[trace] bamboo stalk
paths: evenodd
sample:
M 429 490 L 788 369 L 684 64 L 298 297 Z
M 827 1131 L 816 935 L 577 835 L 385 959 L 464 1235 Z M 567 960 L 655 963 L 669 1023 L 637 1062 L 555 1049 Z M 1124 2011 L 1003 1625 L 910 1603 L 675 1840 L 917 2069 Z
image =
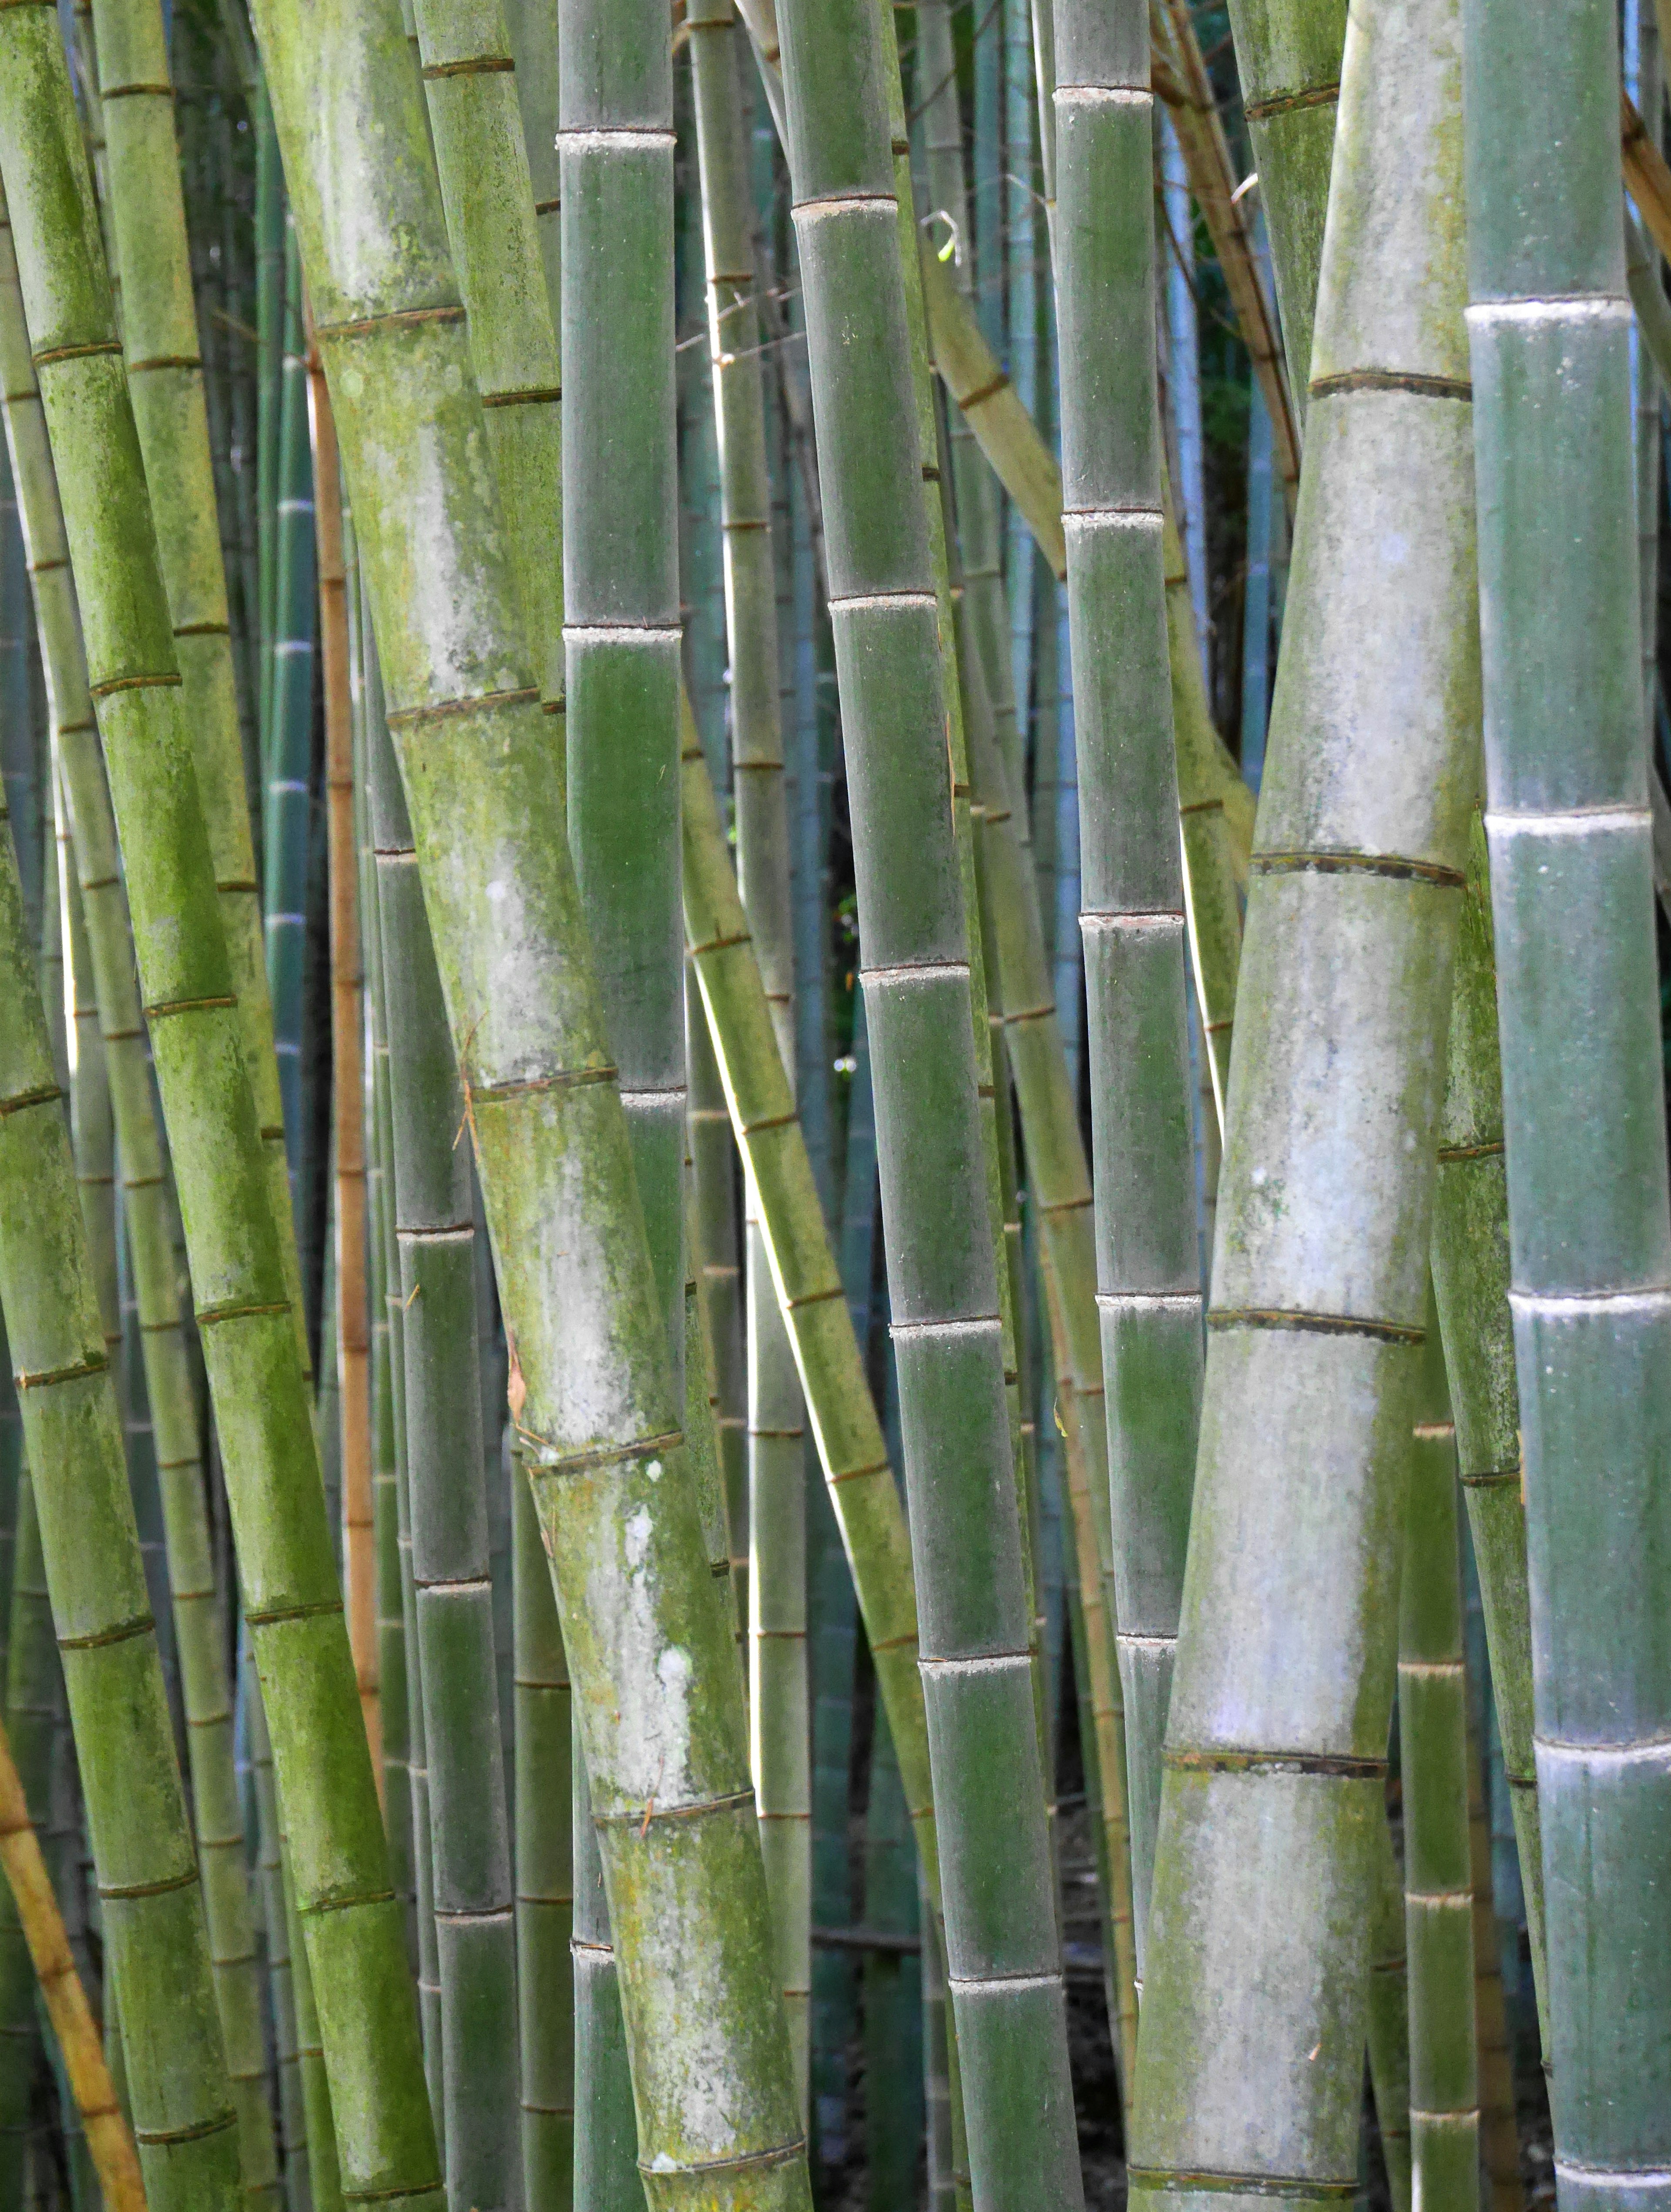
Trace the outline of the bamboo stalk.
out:
M 1383 1813 L 1399 1539 L 1425 1300 L 1425 1264 L 1450 975 L 1474 780 L 1477 650 L 1460 197 L 1460 16 L 1455 0 L 1366 1 L 1352 16 L 1314 349 L 1295 568 L 1255 855 L 1213 1271 L 1206 1383 L 1178 1659 L 1170 1701 L 1130 2160 L 1134 2206 L 1214 2176 L 1230 2204 L 1253 2204 L 1271 2182 L 1316 2205 L 1356 2191 L 1374 1839 Z
M 1412 2212 L 1410 2024 L 1408 1957 L 1402 1877 L 1393 1850 L 1389 1823 L 1383 1819 L 1371 1846 L 1374 1864 L 1371 1879 L 1368 2002 L 1368 2039 L 1370 2076 L 1377 2124 L 1394 2212 Z
M 237 2110 L 245 2185 L 254 2198 L 271 2202 L 277 2191 L 276 2148 L 264 2079 L 259 1983 L 233 1750 L 232 1704 L 204 1486 L 198 1410 L 184 1331 L 162 1132 L 158 1125 L 111 793 L 99 746 L 62 511 L 9 234 L 0 230 L 0 364 L 7 434 L 31 556 L 38 626 L 91 957 L 89 963 L 121 1157 L 122 1194 L 165 1529 L 192 1787 L 194 1816 L 216 1990 Z
M 695 0 L 685 14 L 691 45 L 707 281 L 708 325 L 720 477 L 738 882 L 786 1073 L 795 1071 L 794 952 L 764 410 L 734 10 L 726 0 Z M 811 1982 L 811 1819 L 806 1595 L 805 1419 L 791 1339 L 776 1304 L 756 1194 L 746 1182 L 750 1559 L 748 1632 L 750 1755 L 785 2001 L 805 2105 L 809 2057 Z
M 1405 1904 L 1408 1956 L 1411 2160 L 1415 2198 L 1468 2212 L 1480 2203 L 1480 2118 L 1475 2002 L 1474 1881 L 1470 1854 L 1467 1689 L 1456 1520 L 1456 1448 L 1431 1297 L 1414 1429 L 1401 1589 L 1398 1687 L 1405 1832 Z
M 1033 1705 L 1020 1529 L 1013 1500 L 1000 1294 L 975 1064 L 969 932 L 953 817 L 957 762 L 948 744 L 937 604 L 924 509 L 911 494 L 925 460 L 916 422 L 889 109 L 896 82 L 874 6 L 863 0 L 818 13 L 798 0 L 781 15 L 791 170 L 804 284 L 829 574 L 852 805 L 866 1010 L 876 1072 L 879 1152 L 914 1550 L 926 1594 L 922 1666 L 939 1821 L 950 1968 L 976 2203 L 1081 2201 L 1067 2069 L 1064 2004 Z M 993 1881 L 1006 1892 L 1001 1928 L 981 1907 Z M 958 1530 L 955 1559 L 938 1532 Z
M 678 1437 L 665 1305 L 658 1296 L 556 789 L 444 230 L 420 98 L 393 6 L 366 0 L 326 19 L 271 0 L 257 24 L 292 179 L 422 878 L 482 1180 L 513 1364 L 511 1389 L 557 1586 L 633 2047 L 641 2157 L 654 2205 L 681 2207 L 706 2188 L 704 2166 L 738 2159 L 757 2203 L 804 2205 L 806 2183 L 784 2022 L 768 1972 L 769 1923 L 726 1607 L 711 1576 Z M 369 261 L 326 218 L 319 185 L 329 146 L 333 186 L 357 208 L 355 237 L 386 244 Z M 507 930 L 480 895 L 489 873 L 520 921 Z M 455 582 L 445 595 L 410 588 L 439 556 Z
M 158 2207 L 232 2207 L 240 2197 L 236 2129 L 218 2022 L 197 1861 L 173 1753 L 172 1732 L 127 1485 L 116 1401 L 90 1276 L 61 1095 L 25 932 L 21 890 L 9 835 L 0 840 L 0 970 L 5 997 L 0 1086 L 0 1170 L 9 1197 L 0 1213 L 0 1291 L 20 1396 L 56 1623 L 76 1728 L 103 1902 L 104 1942 L 125 1993 L 131 2048 L 128 2074 L 138 2135 L 145 2140 L 149 2199 Z
M 1082 804 L 1082 926 L 1089 1013 L 1098 1304 L 1102 1334 L 1114 1540 L 1114 1616 L 1124 1692 L 1139 1973 L 1142 1971 L 1161 1784 L 1161 1749 L 1176 1644 L 1200 1413 L 1201 1310 L 1186 1000 L 1186 937 L 1167 629 L 1155 332 L 1155 287 L 1147 16 L 1139 0 L 1113 10 L 1060 0 L 1056 9 L 1057 255 L 1064 493 L 1075 714 Z
M 434 2160 L 398 1923 L 340 1604 L 285 1254 L 276 1218 L 209 834 L 187 739 L 166 593 L 133 416 L 91 222 L 91 185 L 71 129 L 74 103 L 54 21 L 39 6 L 0 14 L 0 148 L 21 279 L 85 625 L 88 662 L 124 850 L 142 987 L 177 1177 L 239 1550 L 245 1604 L 266 1688 L 280 1790 L 295 1853 L 293 1869 L 330 2061 L 345 2187 L 357 2189 L 375 2173 L 422 2197 L 434 2185 Z
M 1535 1757 L 1546 1916 L 1549 2038 L 1557 2182 L 1571 2206 L 1608 2205 L 1658 2186 L 1671 2161 L 1671 1996 L 1649 1963 L 1664 1947 L 1668 1899 L 1652 1870 L 1671 1808 L 1671 1682 L 1650 1612 L 1670 1534 L 1657 1467 L 1664 1425 L 1671 1251 L 1642 698 L 1628 305 L 1613 137 L 1619 61 L 1613 9 L 1594 3 L 1535 19 L 1467 0 L 1466 70 L 1472 361 L 1475 391 L 1487 809 L 1500 1037 L 1514 1324 L 1530 1582 Z M 1533 156 L 1559 133 L 1564 159 Z
M 339 1393 L 343 1510 L 343 1577 L 349 1643 L 380 1803 L 384 1802 L 370 1419 L 370 1349 L 367 1300 L 365 1127 L 361 1060 L 364 1024 L 358 913 L 358 848 L 354 807 L 353 732 L 349 685 L 348 592 L 337 445 L 329 391 L 316 349 L 310 343 L 307 361 L 319 594 L 319 641 L 325 696 L 333 1093 L 336 1362 Z

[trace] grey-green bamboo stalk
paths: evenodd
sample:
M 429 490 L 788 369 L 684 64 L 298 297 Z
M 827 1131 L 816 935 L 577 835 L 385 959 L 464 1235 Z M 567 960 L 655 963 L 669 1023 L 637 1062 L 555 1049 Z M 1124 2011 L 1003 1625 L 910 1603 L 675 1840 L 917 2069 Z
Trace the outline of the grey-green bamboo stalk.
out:
M 1060 0 L 1055 9 L 1058 287 L 1065 526 L 1082 827 L 1081 922 L 1087 994 L 1100 1312 L 1114 1543 L 1114 1618 L 1124 1691 L 1136 1933 L 1141 1972 L 1161 1786 L 1160 1755 L 1176 1647 L 1200 1410 L 1202 1348 L 1186 991 L 1186 949 L 1168 648 L 1155 333 L 1155 262 L 1148 12 L 1139 0 L 1103 8 Z
M 1130 2166 L 1134 2205 L 1208 2192 L 1219 2211 L 1256 2205 L 1273 2184 L 1300 2203 L 1327 2203 L 1356 2191 L 1370 1915 L 1394 1669 L 1394 1599 L 1425 1302 L 1427 1243 L 1452 957 L 1476 771 L 1477 653 L 1460 182 L 1460 23 L 1457 0 L 1367 0 L 1352 13 L 1321 288 L 1292 583 L 1257 830 L 1220 1196 L 1200 1442 L 1151 1915 Z
M 1515 1328 L 1530 1577 L 1536 1763 L 1546 1917 L 1557 2185 L 1569 2210 L 1663 2200 L 1671 2168 L 1671 1993 L 1652 1964 L 1666 1950 L 1671 1898 L 1656 1873 L 1671 1820 L 1671 1670 L 1656 1602 L 1671 1540 L 1662 1443 L 1671 1415 L 1671 1246 L 1635 556 L 1630 329 L 1619 197 L 1619 64 L 1615 12 L 1599 0 L 1528 17 L 1486 0 L 1467 0 L 1467 202 L 1476 415 L 1486 778 Z
M 1064 2002 L 1033 1702 L 1019 1522 L 1015 1510 L 993 1224 L 973 1057 L 969 946 L 952 807 L 936 603 L 923 505 L 913 495 L 925 462 L 917 432 L 880 24 L 871 0 L 819 9 L 796 0 L 780 15 L 792 181 L 803 277 L 829 583 L 853 813 L 866 1013 L 877 1078 L 878 1146 L 914 1546 L 923 1601 L 922 1668 L 938 1813 L 950 1968 L 977 2205 L 1082 2202 L 1066 2046 Z

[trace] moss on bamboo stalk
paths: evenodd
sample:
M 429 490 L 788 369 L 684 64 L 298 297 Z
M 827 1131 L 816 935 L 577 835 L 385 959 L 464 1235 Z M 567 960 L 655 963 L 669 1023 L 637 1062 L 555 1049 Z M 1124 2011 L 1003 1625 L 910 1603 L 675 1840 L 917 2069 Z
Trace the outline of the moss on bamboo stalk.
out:
M 232 1704 L 204 1488 L 197 1405 L 183 1327 L 170 1200 L 143 1029 L 129 910 L 104 764 L 100 754 L 61 508 L 9 234 L 0 230 L 0 367 L 7 431 L 33 562 L 37 620 L 90 957 L 88 966 L 121 1159 L 122 1190 L 166 1537 L 199 1853 L 216 1988 L 236 2107 L 246 2191 L 264 2203 L 277 2196 L 276 2148 L 265 2090 L 258 1970 L 253 1954 L 252 1915 L 233 1756 Z
M 240 2196 L 236 2124 L 219 2028 L 197 1865 L 173 1753 L 172 1732 L 128 1488 L 117 1407 L 90 1273 L 70 1148 L 9 831 L 0 835 L 0 1178 L 9 1195 L 0 1212 L 0 1290 L 36 1489 L 42 1542 L 87 1796 L 107 1954 L 123 1987 L 130 2044 L 128 2081 L 150 2202 L 157 2207 L 234 2206 Z
M 0 18 L 0 149 L 23 290 L 84 621 L 88 663 L 123 849 L 141 984 L 185 1220 L 195 1295 L 236 1530 L 245 1601 L 264 1686 L 333 2084 L 345 2184 L 422 2198 L 435 2185 L 430 2127 L 416 2069 L 416 2034 L 324 1506 L 284 1244 L 276 1224 L 210 836 L 185 729 L 167 592 L 76 125 L 69 75 L 49 11 L 28 6 Z
M 1486 0 L 1467 0 L 1466 66 L 1470 330 L 1475 399 L 1487 804 L 1514 1324 L 1531 1601 L 1534 1705 L 1557 2186 L 1568 2209 L 1664 2203 L 1671 2191 L 1671 1991 L 1658 1967 L 1671 1934 L 1662 1868 L 1671 1826 L 1671 1673 L 1660 1603 L 1671 1532 L 1662 1465 L 1671 1421 L 1671 1245 L 1634 533 L 1631 328 L 1619 202 L 1619 60 L 1615 11 L 1600 0 L 1528 16 Z
M 1460 27 L 1455 0 L 1353 10 L 1317 323 L 1294 569 L 1254 863 L 1214 1262 L 1206 1385 L 1177 1668 L 1170 1701 L 1131 2156 L 1133 2202 L 1254 2206 L 1273 2184 L 1299 2203 L 1327 2203 L 1356 2188 L 1370 1918 L 1393 1678 L 1393 1595 L 1425 1307 L 1427 1242 L 1451 964 L 1474 785 L 1477 655 L 1460 191 Z
M 647 2189 L 657 2206 L 712 2200 L 705 2166 L 736 2159 L 750 2203 L 804 2206 L 807 2185 L 783 2022 L 769 1972 L 769 1930 L 728 1630 L 683 1470 L 664 1309 L 656 1296 L 601 1008 L 590 971 L 550 750 L 508 559 L 421 107 L 396 10 L 369 0 L 307 15 L 276 0 L 258 24 L 310 271 L 433 931 L 474 1133 L 513 1362 L 512 1389 L 556 1582 L 623 1977 Z M 328 145 L 367 236 L 390 248 L 366 264 L 326 222 L 314 151 Z M 446 596 L 417 591 L 415 578 L 441 559 L 453 585 Z M 378 154 L 354 118 L 375 96 Z

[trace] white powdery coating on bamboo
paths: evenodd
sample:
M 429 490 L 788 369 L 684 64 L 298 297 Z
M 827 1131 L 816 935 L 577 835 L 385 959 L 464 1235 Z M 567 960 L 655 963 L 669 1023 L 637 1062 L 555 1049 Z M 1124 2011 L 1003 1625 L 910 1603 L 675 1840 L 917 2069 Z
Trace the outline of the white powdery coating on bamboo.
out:
M 1091 109 L 1103 106 L 1151 109 L 1153 105 L 1153 94 L 1150 89 L 1134 86 L 1058 85 L 1053 97 L 1058 111 L 1077 106 Z
M 1487 836 L 1492 838 L 1580 838 L 1625 830 L 1635 834 L 1651 834 L 1651 811 L 1646 808 L 1620 806 L 1532 812 L 1520 812 L 1493 809 L 1483 815 Z
M 593 1777 L 594 1802 L 600 1817 L 634 1805 L 673 1808 L 706 1799 L 690 1774 L 690 1696 L 693 1669 L 690 1654 L 683 1646 L 665 1641 L 659 1616 L 667 1600 L 655 1577 L 655 1519 L 647 1504 L 635 1508 L 620 1531 L 618 1561 L 599 1561 L 588 1578 L 588 1607 L 600 1631 L 599 1645 L 613 1652 L 617 1713 L 612 1734 L 610 1772 Z M 645 1464 L 653 1483 L 665 1472 L 659 1458 Z
M 1522 298 L 1472 303 L 1465 311 L 1468 325 L 1520 324 L 1528 326 L 1546 326 L 1588 322 L 1630 322 L 1634 313 L 1626 296 L 1607 294 L 1548 298 Z

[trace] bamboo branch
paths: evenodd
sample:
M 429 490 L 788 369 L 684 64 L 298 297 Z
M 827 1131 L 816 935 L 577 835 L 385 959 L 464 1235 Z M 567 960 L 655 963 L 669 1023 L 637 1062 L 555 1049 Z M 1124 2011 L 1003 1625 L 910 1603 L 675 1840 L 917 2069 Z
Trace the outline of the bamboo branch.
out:
M 1621 157 L 1625 184 L 1661 254 L 1671 259 L 1671 168 L 1652 138 L 1644 119 L 1629 94 L 1620 88 Z
M 4 1729 L 0 1723 L 0 1859 L 15 1900 L 19 1917 L 102 2190 L 106 2212 L 144 2212 L 146 2202 L 132 2137 L 116 2097 L 98 2027 L 80 1978 Z

